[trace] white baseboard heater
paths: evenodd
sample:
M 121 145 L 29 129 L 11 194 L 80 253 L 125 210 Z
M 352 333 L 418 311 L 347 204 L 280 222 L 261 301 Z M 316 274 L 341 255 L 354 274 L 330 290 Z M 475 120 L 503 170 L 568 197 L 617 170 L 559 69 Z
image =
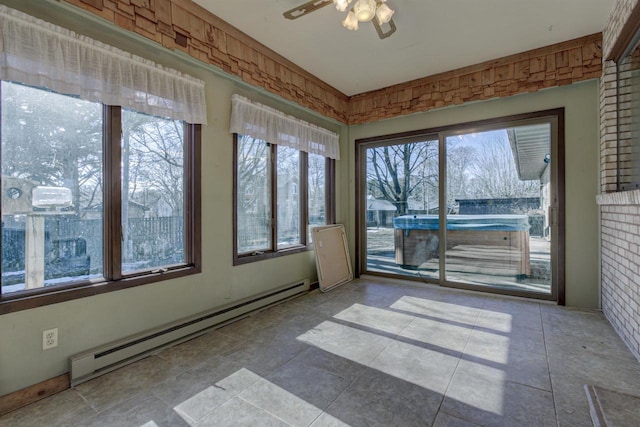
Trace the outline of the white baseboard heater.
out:
M 214 328 L 246 316 L 251 313 L 268 307 L 308 292 L 311 284 L 307 278 L 302 281 L 284 286 L 275 290 L 208 311 L 201 313 L 97 347 L 70 357 L 70 368 L 71 386 L 75 386 L 81 383 L 141 359 L 164 348 L 189 340 Z

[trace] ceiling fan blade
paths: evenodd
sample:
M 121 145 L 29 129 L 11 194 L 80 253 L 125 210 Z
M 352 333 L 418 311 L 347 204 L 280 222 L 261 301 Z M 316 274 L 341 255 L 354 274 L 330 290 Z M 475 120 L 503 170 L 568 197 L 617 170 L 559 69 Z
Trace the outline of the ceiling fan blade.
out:
M 392 18 L 387 24 L 380 25 L 375 17 L 371 22 L 372 22 L 380 39 L 384 39 L 389 37 L 396 31 L 396 27 L 395 23 Z
M 332 2 L 332 0 L 312 0 L 295 8 L 289 10 L 283 13 L 284 17 L 287 19 L 293 20 L 299 18 L 326 6 Z

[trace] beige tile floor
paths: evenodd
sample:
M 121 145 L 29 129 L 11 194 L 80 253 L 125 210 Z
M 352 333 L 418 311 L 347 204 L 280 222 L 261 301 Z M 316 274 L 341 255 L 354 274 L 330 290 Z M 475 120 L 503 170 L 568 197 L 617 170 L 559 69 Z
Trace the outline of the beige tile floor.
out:
M 627 394 L 640 395 L 640 366 L 600 313 L 567 309 L 549 304 L 437 288 L 411 286 L 360 279 L 325 294 L 316 291 L 238 321 L 0 418 L 0 426 L 243 426 L 591 426 L 585 383 Z M 634 426 L 638 420 L 623 420 Z

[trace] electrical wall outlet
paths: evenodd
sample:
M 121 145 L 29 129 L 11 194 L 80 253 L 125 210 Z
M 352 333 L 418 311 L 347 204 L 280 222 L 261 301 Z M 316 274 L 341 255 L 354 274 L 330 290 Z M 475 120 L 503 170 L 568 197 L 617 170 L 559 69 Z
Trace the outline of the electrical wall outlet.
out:
M 52 348 L 57 347 L 58 343 L 58 328 L 54 328 L 47 330 L 43 331 L 42 342 L 42 349 L 44 350 Z

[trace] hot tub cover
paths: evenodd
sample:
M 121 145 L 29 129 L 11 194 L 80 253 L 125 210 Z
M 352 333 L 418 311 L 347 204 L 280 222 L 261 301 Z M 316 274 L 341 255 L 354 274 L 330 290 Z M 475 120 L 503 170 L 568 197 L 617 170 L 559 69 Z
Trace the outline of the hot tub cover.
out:
M 524 231 L 529 230 L 528 215 L 447 215 L 447 230 L 474 230 L 497 231 Z M 439 226 L 439 215 L 405 215 L 393 218 L 394 229 L 413 230 L 438 230 Z

